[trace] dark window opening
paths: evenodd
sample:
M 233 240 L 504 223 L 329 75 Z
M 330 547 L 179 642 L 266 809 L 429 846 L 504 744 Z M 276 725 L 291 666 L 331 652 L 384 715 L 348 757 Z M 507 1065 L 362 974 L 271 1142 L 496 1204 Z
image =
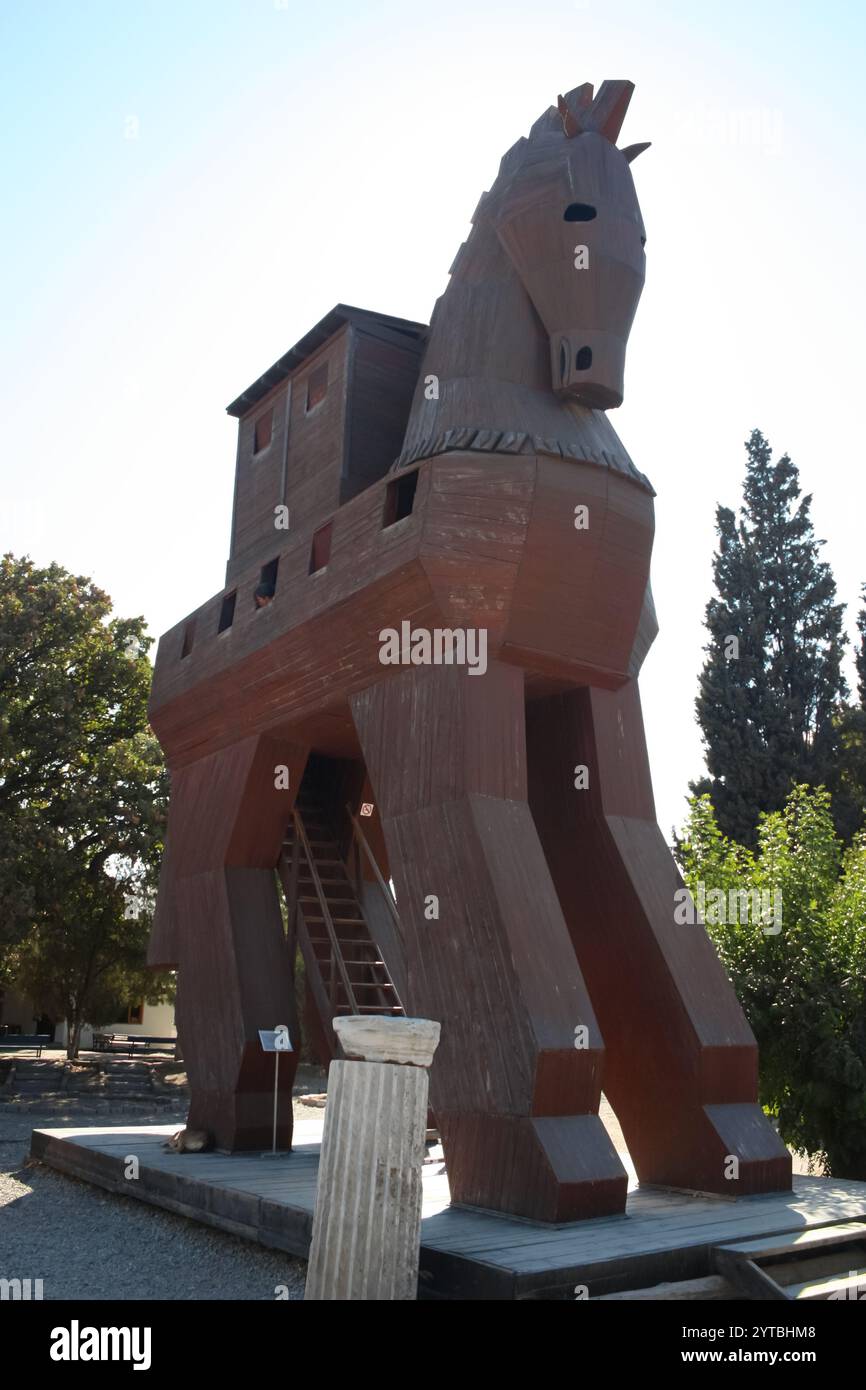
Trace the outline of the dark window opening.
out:
M 129 1006 L 127 1024 L 140 1025 L 143 1023 L 143 1017 L 144 1003 Z
M 309 568 L 309 574 L 315 573 L 327 566 L 330 556 L 333 522 L 330 521 L 315 532 L 312 539 Z
M 580 348 L 576 356 L 575 363 L 576 369 L 581 371 L 588 370 L 592 364 L 592 349 L 587 346 Z
M 228 629 L 232 626 L 234 617 L 236 601 L 236 590 L 224 596 L 222 601 L 219 620 L 218 630 L 219 634 Z
M 587 222 L 593 220 L 597 215 L 597 211 L 594 206 L 582 203 L 572 203 L 565 209 L 564 216 L 564 220 L 568 222 Z
M 195 621 L 193 620 L 186 625 L 184 631 L 181 654 L 181 659 L 186 658 L 192 650 L 195 636 Z
M 418 469 L 400 476 L 389 482 L 387 486 L 383 523 L 384 529 L 407 517 L 412 513 L 418 478 Z
M 327 392 L 328 380 L 328 366 L 327 361 L 311 373 L 307 383 L 306 412 L 310 411 L 323 400 Z
M 261 452 L 271 443 L 273 420 L 273 409 L 270 409 L 257 419 L 255 424 L 254 445 L 254 454 Z
M 279 556 L 261 567 L 260 581 L 254 592 L 254 606 L 259 609 L 268 606 L 274 598 L 276 587 Z

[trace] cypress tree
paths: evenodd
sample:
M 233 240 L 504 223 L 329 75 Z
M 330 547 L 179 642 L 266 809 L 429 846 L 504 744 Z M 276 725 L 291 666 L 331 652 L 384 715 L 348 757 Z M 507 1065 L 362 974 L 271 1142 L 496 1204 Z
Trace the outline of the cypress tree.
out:
M 820 559 L 821 540 L 816 539 L 811 518 L 811 496 L 801 494 L 798 471 L 786 454 L 773 463 L 770 444 L 756 429 L 746 443 L 747 468 L 739 520 L 730 508 L 717 508 L 718 549 L 713 564 L 716 592 L 705 610 L 709 637 L 696 707 L 705 745 L 709 777 L 692 784 L 693 793 L 710 793 L 722 833 L 742 844 L 754 844 L 759 813 L 780 810 L 792 785 L 827 783 L 832 773 L 837 734 L 834 720 L 847 689 L 841 669 L 844 645 L 842 605 L 837 603 L 835 584 L 829 565 Z
M 848 705 L 841 711 L 836 722 L 838 762 L 833 775 L 828 782 L 833 798 L 833 810 L 837 831 L 847 843 L 857 832 L 866 826 L 866 584 L 860 593 L 864 605 L 857 616 L 858 641 L 855 648 L 855 658 L 859 703 Z
M 859 640 L 855 655 L 855 660 L 858 682 L 858 690 L 860 706 L 866 709 L 866 583 L 861 588 L 861 598 L 863 605 L 858 615 L 857 622 Z

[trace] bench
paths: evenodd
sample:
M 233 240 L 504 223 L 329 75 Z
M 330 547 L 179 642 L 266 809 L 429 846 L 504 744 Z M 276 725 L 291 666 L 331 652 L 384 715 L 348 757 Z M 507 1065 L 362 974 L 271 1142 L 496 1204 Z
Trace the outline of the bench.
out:
M 152 1047 L 162 1047 L 174 1052 L 177 1041 L 176 1037 L 164 1037 L 149 1035 L 124 1035 L 111 1033 L 93 1032 L 93 1049 L 97 1051 L 125 1051 L 130 1058 L 138 1052 L 148 1053 Z
M 8 1051 L 15 1052 L 29 1050 L 36 1050 L 37 1058 L 41 1056 L 42 1048 L 48 1046 L 52 1040 L 50 1035 L 21 1035 L 17 1036 L 6 1034 L 0 1040 L 0 1051 Z
M 177 1040 L 176 1036 L 135 1035 L 130 1037 L 130 1042 L 139 1043 L 144 1044 L 144 1051 L 147 1052 L 153 1047 L 171 1051 L 173 1054 L 176 1050 Z

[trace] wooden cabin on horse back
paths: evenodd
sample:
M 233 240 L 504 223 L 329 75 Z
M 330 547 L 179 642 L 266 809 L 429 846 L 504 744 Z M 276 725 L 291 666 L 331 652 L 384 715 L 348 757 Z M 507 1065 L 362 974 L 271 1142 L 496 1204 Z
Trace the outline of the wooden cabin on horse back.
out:
M 680 877 L 656 822 L 637 686 L 638 671 L 657 630 L 649 583 L 654 491 L 628 455 L 605 414 L 623 401 L 625 346 L 644 280 L 645 236 L 630 165 L 647 145 L 616 146 L 633 84 L 616 81 L 569 91 L 505 156 L 427 326 L 339 305 L 228 408 L 240 420 L 230 553 L 225 586 L 160 640 L 150 714 L 172 771 L 171 818 L 149 960 L 179 969 L 178 1021 L 191 1087 L 190 1125 L 211 1130 L 222 1149 L 260 1148 L 270 1140 L 272 1070 L 258 1045 L 258 1029 L 286 1022 L 297 1041 L 292 967 L 299 947 L 305 963 L 308 1021 L 321 1056 L 334 1055 L 333 1017 L 341 1013 L 408 1013 L 441 1021 L 441 1041 L 431 1073 L 431 1101 L 442 1137 L 453 1200 L 551 1222 L 623 1211 L 628 1178 L 597 1112 L 603 1086 L 617 1114 L 641 1181 L 730 1195 L 790 1187 L 790 1158 L 758 1104 L 756 1043 L 703 927 L 675 922 Z M 290 1145 L 292 1065 L 285 1066 L 281 1144 Z

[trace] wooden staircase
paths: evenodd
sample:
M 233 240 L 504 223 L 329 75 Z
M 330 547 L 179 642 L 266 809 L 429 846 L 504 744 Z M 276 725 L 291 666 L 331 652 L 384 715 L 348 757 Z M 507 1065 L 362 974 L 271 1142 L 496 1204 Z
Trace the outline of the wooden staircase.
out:
M 289 911 L 289 941 L 297 940 L 305 963 L 307 979 L 326 1036 L 336 1051 L 332 1020 L 339 1015 L 374 1015 L 401 1016 L 405 1012 L 382 955 L 372 936 L 359 899 L 359 890 L 341 856 L 338 841 L 320 805 L 310 798 L 297 803 L 283 845 L 278 867 Z M 361 829 L 352 816 L 355 849 Z M 394 912 L 392 896 L 380 877 L 380 887 L 390 898 L 389 906 Z

